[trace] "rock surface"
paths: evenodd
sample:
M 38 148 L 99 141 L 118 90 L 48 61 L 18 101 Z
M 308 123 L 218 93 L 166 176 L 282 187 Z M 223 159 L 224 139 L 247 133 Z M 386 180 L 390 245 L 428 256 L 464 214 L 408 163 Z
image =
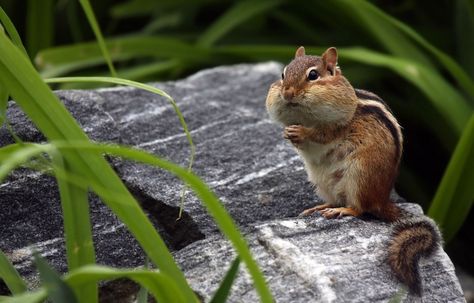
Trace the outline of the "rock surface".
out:
M 350 302 L 387 301 L 401 288 L 384 262 L 385 247 L 391 228 L 386 224 L 370 218 L 349 218 L 327 221 L 317 215 L 302 219 L 294 218 L 298 213 L 317 202 L 306 176 L 302 163 L 290 145 L 281 139 L 281 128 L 269 121 L 263 105 L 268 86 L 281 74 L 281 66 L 274 62 L 254 65 L 241 65 L 204 70 L 181 81 L 155 84 L 175 98 L 189 126 L 197 151 L 194 171 L 207 182 L 245 233 L 256 259 L 260 263 L 278 302 Z M 220 281 L 234 254 L 228 242 L 221 237 L 215 225 L 197 198 L 190 191 L 186 197 L 184 218 L 176 223 L 181 183 L 168 173 L 139 164 L 113 161 L 118 173 L 148 213 L 150 218 L 170 246 L 193 287 L 206 298 L 210 297 Z M 98 141 L 117 142 L 142 148 L 182 165 L 188 165 L 189 145 L 172 108 L 163 97 L 135 89 L 121 87 L 88 91 L 61 91 L 57 94 L 91 138 Z M 53 178 L 20 168 L 0 186 L 0 245 L 23 275 L 33 279 L 35 274 L 30 262 L 31 246 L 41 252 L 60 271 L 66 271 L 60 203 Z M 96 196 L 90 195 L 91 213 L 98 263 L 131 267 L 144 263 L 142 251 L 126 229 Z M 464 300 L 451 261 L 440 247 L 434 257 L 420 263 L 427 302 Z M 9 103 L 7 115 L 16 134 L 26 141 L 41 142 L 44 138 L 13 103 Z M 257 298 L 247 274 L 243 271 L 233 289 L 232 302 L 255 302 Z M 14 142 L 7 129 L 3 126 L 0 130 L 0 145 Z M 420 207 L 402 202 L 403 207 L 421 215 Z
M 266 275 L 271 277 L 269 285 L 278 302 L 384 302 L 400 293 L 403 302 L 418 302 L 418 298 L 410 296 L 400 290 L 400 286 L 391 273 L 386 261 L 386 247 L 391 229 L 390 225 L 379 221 L 350 218 L 329 221 L 318 215 L 302 219 L 280 219 L 254 225 L 246 234 L 255 257 Z M 208 299 L 225 273 L 221 268 L 229 268 L 235 254 L 227 241 L 217 235 L 194 243 L 176 253 L 178 260 L 186 270 L 186 275 L 192 287 Z M 423 301 L 428 302 L 463 302 L 462 295 L 452 266 L 440 246 L 431 259 L 420 262 L 424 291 Z M 241 274 L 233 289 L 231 302 L 258 302 L 258 297 L 253 289 L 249 276 Z M 403 204 L 403 208 L 422 216 L 421 208 L 412 204 Z

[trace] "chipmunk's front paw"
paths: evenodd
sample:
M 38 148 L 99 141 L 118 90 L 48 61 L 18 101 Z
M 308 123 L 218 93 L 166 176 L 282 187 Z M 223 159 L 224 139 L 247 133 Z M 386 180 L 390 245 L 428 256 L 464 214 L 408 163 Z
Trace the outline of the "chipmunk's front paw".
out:
M 307 141 L 309 132 L 309 129 L 300 125 L 291 125 L 284 128 L 284 138 L 289 140 L 293 143 L 292 144 L 298 147 L 302 145 L 303 143 Z

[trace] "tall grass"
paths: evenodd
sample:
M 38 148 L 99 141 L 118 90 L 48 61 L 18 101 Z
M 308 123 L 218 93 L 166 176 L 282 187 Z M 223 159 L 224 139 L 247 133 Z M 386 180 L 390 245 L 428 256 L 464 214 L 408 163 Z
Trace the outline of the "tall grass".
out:
M 161 238 L 139 206 L 102 155 L 105 152 L 123 156 L 166 169 L 174 173 L 189 185 L 201 199 L 223 233 L 227 236 L 246 265 L 264 302 L 271 302 L 272 298 L 261 272 L 252 257 L 245 241 L 233 221 L 219 202 L 217 198 L 200 179 L 185 169 L 146 153 L 124 147 L 101 146 L 93 145 L 71 116 L 35 70 L 27 58 L 10 40 L 2 31 L 0 35 L 0 83 L 8 88 L 8 92 L 47 138 L 52 143 L 48 145 L 34 145 L 23 143 L 0 148 L 1 163 L 0 172 L 0 180 L 4 178 L 11 170 L 32 158 L 47 153 L 58 183 L 63 211 L 68 267 L 71 274 L 90 270 L 89 274 L 78 283 L 72 283 L 76 280 L 62 279 L 38 257 L 37 263 L 43 282 L 43 287 L 33 293 L 23 294 L 4 301 L 40 302 L 47 296 L 54 301 L 65 301 L 97 302 L 97 281 L 113 277 L 125 276 L 135 280 L 150 291 L 156 299 L 169 301 L 169 294 L 177 290 L 183 298 L 176 297 L 177 302 L 196 302 L 197 298 L 174 261 L 169 251 Z M 88 208 L 87 193 L 89 188 L 96 192 L 107 205 L 130 230 L 159 271 L 145 270 L 141 278 L 140 273 L 107 268 L 108 274 L 100 274 L 101 269 L 94 266 L 94 252 Z M 73 78 L 68 81 L 101 81 L 131 85 L 157 93 L 167 98 L 175 109 L 192 146 L 192 141 L 183 118 L 173 99 L 164 92 L 149 86 L 116 78 Z M 22 281 L 12 267 L 3 259 L 2 277 L 13 292 L 18 292 Z M 223 284 L 221 293 L 229 291 L 228 282 Z M 235 266 L 232 266 L 230 277 L 234 277 Z M 63 78 L 49 80 L 58 82 L 68 80 Z

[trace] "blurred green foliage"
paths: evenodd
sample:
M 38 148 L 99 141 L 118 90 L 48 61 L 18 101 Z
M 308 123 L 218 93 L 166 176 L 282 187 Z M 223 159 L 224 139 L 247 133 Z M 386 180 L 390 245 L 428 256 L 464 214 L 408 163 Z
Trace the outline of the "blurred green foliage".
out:
M 472 174 L 474 152 L 469 142 L 474 141 L 472 129 L 466 127 L 472 116 L 474 103 L 474 0 L 441 1 L 413 0 L 391 1 L 342 0 L 324 1 L 288 1 L 172 0 L 93 1 L 92 6 L 104 34 L 106 46 L 119 76 L 130 80 L 145 81 L 167 80 L 182 77 L 202 68 L 224 64 L 276 60 L 286 63 L 291 59 L 297 46 L 306 45 L 307 53 L 320 54 L 327 46 L 337 46 L 340 51 L 340 65 L 344 73 L 354 86 L 374 91 L 389 103 L 404 128 L 405 140 L 405 151 L 397 187 L 402 196 L 419 203 L 428 209 L 436 193 L 435 202 L 430 210 L 450 239 L 457 233 L 463 221 L 467 219 L 458 239 L 473 243 L 471 206 L 474 198 Z M 0 0 L 0 5 L 10 17 L 26 43 L 27 50 L 43 77 L 102 75 L 108 74 L 107 63 L 78 1 L 74 0 L 21 1 L 17 0 Z M 79 87 L 74 83 L 67 83 L 57 87 L 64 88 Z M 445 171 L 443 186 L 438 186 Z M 464 143 L 457 144 L 462 135 Z M 451 158 L 450 169 L 446 169 Z

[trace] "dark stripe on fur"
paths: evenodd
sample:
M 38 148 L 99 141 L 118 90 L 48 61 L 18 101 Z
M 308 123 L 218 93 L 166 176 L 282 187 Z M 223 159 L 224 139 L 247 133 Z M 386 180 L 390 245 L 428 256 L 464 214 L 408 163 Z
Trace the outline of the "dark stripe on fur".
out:
M 385 101 L 380 97 L 374 93 L 372 93 L 372 92 L 360 89 L 355 89 L 355 93 L 357 97 L 358 98 L 364 100 L 369 100 L 376 101 L 384 105 L 387 110 L 391 113 L 393 113 L 391 109 Z
M 391 242 L 388 248 L 388 262 L 393 271 L 398 279 L 406 285 L 413 294 L 417 295 L 421 295 L 422 289 L 421 280 L 419 270 L 418 262 L 421 257 L 428 257 L 435 251 L 437 244 L 441 242 L 441 237 L 438 232 L 437 227 L 428 218 L 420 221 L 407 220 L 396 225 L 393 232 Z
M 361 105 L 358 109 L 362 115 L 371 115 L 375 116 L 377 120 L 381 122 L 390 132 L 394 140 L 396 147 L 396 156 L 397 162 L 400 157 L 401 149 L 401 141 L 398 134 L 396 126 L 393 123 L 386 115 L 386 114 L 382 109 L 377 106 L 373 105 Z

